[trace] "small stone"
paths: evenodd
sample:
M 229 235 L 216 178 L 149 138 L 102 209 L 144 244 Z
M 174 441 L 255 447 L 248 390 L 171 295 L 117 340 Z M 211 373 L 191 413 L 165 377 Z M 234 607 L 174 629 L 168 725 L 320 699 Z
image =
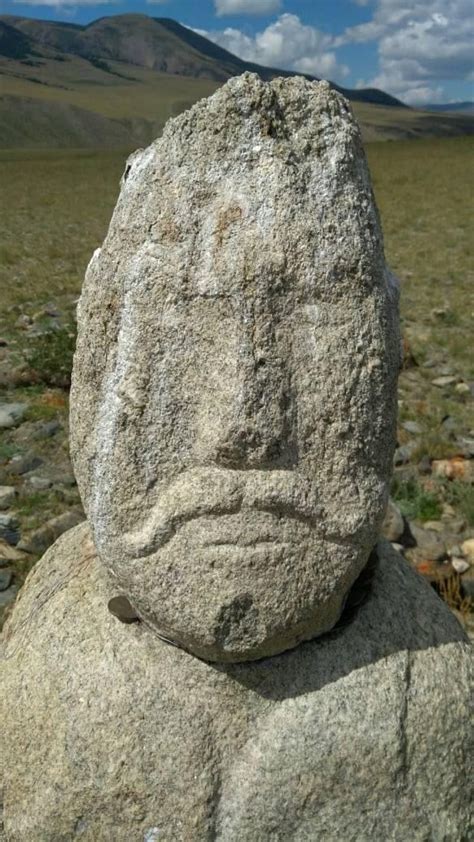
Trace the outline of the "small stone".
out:
M 18 544 L 18 548 L 26 553 L 35 554 L 40 554 L 53 544 L 56 539 L 66 531 L 82 522 L 85 519 L 84 512 L 77 510 L 70 510 L 48 521 L 41 527 L 33 532 L 27 537 L 23 538 Z
M 0 539 L 2 539 L 13 546 L 17 544 L 20 539 L 20 533 L 18 527 L 19 525 L 17 520 L 13 516 L 6 514 L 0 514 Z
M 461 550 L 463 555 L 470 565 L 474 563 L 474 538 L 470 538 L 466 540 L 461 544 Z
M 468 384 L 464 382 L 459 382 L 455 387 L 455 392 L 461 395 L 468 394 L 470 394 L 470 388 Z
M 440 521 L 428 521 L 424 523 L 424 528 L 427 530 L 433 531 L 441 533 L 445 530 L 445 524 Z
M 389 499 L 383 523 L 382 522 L 381 533 L 388 541 L 395 542 L 402 536 L 405 527 L 404 520 L 399 508 L 392 499 Z
M 38 476 L 34 474 L 27 477 L 28 485 L 33 489 L 38 491 L 45 490 L 51 488 L 53 484 L 52 480 L 46 477 Z
M 457 573 L 462 574 L 468 570 L 470 566 L 468 562 L 464 558 L 460 557 L 453 557 L 451 560 L 451 564 Z
M 34 434 L 34 438 L 38 440 L 50 438 L 54 436 L 61 428 L 61 424 L 56 420 L 54 419 L 47 422 L 41 424 L 37 429 Z
M 472 461 L 468 460 L 461 456 L 456 456 L 452 458 L 444 460 L 434 460 L 432 463 L 432 473 L 437 476 L 446 478 L 450 480 L 460 480 L 466 482 L 472 482 L 474 478 L 474 466 Z
M 452 505 L 448 503 L 443 503 L 442 508 L 442 519 L 444 520 L 448 520 L 456 516 L 456 511 Z
M 408 442 L 408 443 L 397 448 L 394 455 L 394 462 L 395 466 L 401 465 L 405 464 L 409 462 L 411 457 L 416 450 L 418 446 L 418 442 Z
M 431 461 L 430 456 L 424 455 L 418 464 L 418 470 L 422 475 L 427 475 L 431 474 Z
M 9 343 L 4 337 L 0 337 L 0 348 L 3 348 L 8 347 Z
M 0 510 L 4 510 L 9 508 L 14 502 L 16 494 L 16 489 L 12 486 L 0 486 Z
M 436 562 L 446 558 L 446 547 L 444 542 L 440 537 L 438 533 L 434 531 L 425 529 L 410 522 L 410 530 L 413 537 L 416 542 L 416 547 L 408 551 L 413 559 L 428 559 Z
M 401 426 L 404 430 L 412 434 L 420 434 L 424 431 L 420 424 L 415 421 L 404 421 Z
M 28 330 L 33 323 L 33 319 L 26 314 L 21 314 L 18 318 L 15 323 L 15 328 L 23 330 Z
M 9 588 L 4 591 L 0 591 L 0 609 L 4 609 L 15 601 L 19 588 L 18 584 L 12 584 Z
M 458 421 L 453 416 L 447 415 L 442 419 L 441 424 L 444 430 L 449 431 L 454 431 L 458 426 Z
M 448 376 L 443 376 L 436 378 L 431 381 L 434 386 L 442 388 L 453 384 L 457 382 L 458 378 L 454 376 L 446 375 Z
M 462 454 L 465 458 L 472 459 L 474 456 L 474 438 L 464 437 L 459 436 L 456 440 Z
M 405 548 L 404 548 L 402 544 L 395 542 L 391 542 L 391 545 L 393 548 L 394 549 L 401 554 L 403 554 Z
M 0 406 L 0 428 L 6 429 L 17 426 L 22 420 L 24 415 L 28 408 L 28 405 L 24 403 L 2 403 Z
M 12 582 L 13 578 L 13 574 L 11 570 L 7 569 L 5 570 L 0 570 L 0 592 L 7 590 L 10 586 Z
M 55 480 L 56 484 L 68 488 L 72 488 L 76 486 L 77 482 L 74 474 L 70 473 L 65 473 L 62 477 Z
M 16 548 L 7 543 L 4 539 L 0 539 L 0 567 L 2 568 L 6 566 L 9 566 L 11 562 L 15 562 L 21 560 L 26 556 Z
M 10 474 L 17 475 L 22 475 L 34 470 L 43 464 L 43 459 L 32 452 L 26 454 L 13 457 L 8 464 L 8 470 Z

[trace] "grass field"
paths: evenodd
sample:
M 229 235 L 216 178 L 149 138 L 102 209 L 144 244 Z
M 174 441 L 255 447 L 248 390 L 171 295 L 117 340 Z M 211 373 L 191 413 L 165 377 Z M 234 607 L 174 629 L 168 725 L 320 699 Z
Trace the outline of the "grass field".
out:
M 439 358 L 449 358 L 453 366 L 466 377 L 473 376 L 468 336 L 472 324 L 473 252 L 472 208 L 474 185 L 472 162 L 473 141 L 469 137 L 368 144 L 367 150 L 376 196 L 382 215 L 388 261 L 402 281 L 402 310 L 405 327 L 416 356 L 423 360 L 434 354 Z M 0 250 L 0 321 L 3 331 L 8 330 L 12 317 L 9 307 L 27 307 L 66 295 L 79 293 L 85 267 L 94 249 L 102 241 L 116 199 L 126 152 L 34 152 L 26 151 L 0 151 L 0 220 L 2 235 Z M 432 317 L 435 309 L 446 310 L 445 316 Z

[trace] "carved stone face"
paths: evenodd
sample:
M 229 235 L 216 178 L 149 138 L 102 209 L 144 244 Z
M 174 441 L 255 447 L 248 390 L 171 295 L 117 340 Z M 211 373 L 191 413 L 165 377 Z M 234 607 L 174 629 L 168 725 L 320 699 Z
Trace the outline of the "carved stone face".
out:
M 380 230 L 358 133 L 344 100 L 326 87 L 295 78 L 266 84 L 247 73 L 168 125 L 163 138 L 130 161 L 107 239 L 89 267 L 80 308 L 78 349 L 73 380 L 72 441 L 75 467 L 99 554 L 142 618 L 163 635 L 207 660 L 246 660 L 274 654 L 330 629 L 339 617 L 348 590 L 363 567 L 375 541 L 386 501 L 393 449 L 399 348 L 396 291 L 385 268 Z

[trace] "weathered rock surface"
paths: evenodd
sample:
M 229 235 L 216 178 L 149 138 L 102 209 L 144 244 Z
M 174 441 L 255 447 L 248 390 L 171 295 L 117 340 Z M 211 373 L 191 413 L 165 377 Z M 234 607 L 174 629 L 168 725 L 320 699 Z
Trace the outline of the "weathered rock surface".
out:
M 15 500 L 16 494 L 16 489 L 11 486 L 0 486 L 0 510 L 4 510 L 9 508 Z
M 28 408 L 27 404 L 21 403 L 0 403 L 0 428 L 6 429 L 15 426 L 20 423 Z
M 140 614 L 166 637 L 210 661 L 237 661 L 271 655 L 328 630 L 337 621 L 349 587 L 363 567 L 378 534 L 386 503 L 395 436 L 395 389 L 400 357 L 396 284 L 385 265 L 381 232 L 359 131 L 346 101 L 326 85 L 295 78 L 265 82 L 247 73 L 226 83 L 216 94 L 168 123 L 161 139 L 129 159 L 107 238 L 89 265 L 79 309 L 79 332 L 72 391 L 72 455 L 81 494 L 100 556 Z
M 258 840 L 365 840 L 369 842 L 468 838 L 470 729 L 469 724 L 469 652 L 462 629 L 444 604 L 389 546 L 381 542 L 371 593 L 348 624 L 282 655 L 251 664 L 210 665 L 162 641 L 145 623 L 121 624 L 106 608 L 111 597 L 118 592 L 96 558 L 85 523 L 61 537 L 32 572 L 5 627 L 0 680 L 0 777 L 3 781 L 6 835 L 9 842 L 82 838 L 85 842 L 127 841 L 154 838 L 177 842 L 254 842 Z
M 382 536 L 391 542 L 397 542 L 403 535 L 405 528 L 405 524 L 403 516 L 399 508 L 392 499 L 389 499 L 382 526 L 381 531 Z

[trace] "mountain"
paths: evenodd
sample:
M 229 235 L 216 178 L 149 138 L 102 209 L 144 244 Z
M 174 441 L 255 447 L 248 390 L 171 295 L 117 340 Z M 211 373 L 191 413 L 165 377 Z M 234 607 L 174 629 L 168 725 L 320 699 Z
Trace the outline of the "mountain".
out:
M 470 101 L 462 101 L 464 102 L 459 102 L 443 104 L 428 104 L 423 106 L 424 110 L 441 113 L 474 113 L 474 102 Z
M 263 67 L 242 60 L 195 32 L 168 18 L 154 18 L 136 13 L 101 18 L 87 25 L 33 19 L 9 15 L 0 16 L 0 147 L 19 146 L 100 146 L 107 147 L 144 145 L 157 136 L 168 119 L 191 105 L 198 99 L 211 94 L 229 78 L 247 71 L 257 72 L 264 79 L 295 75 L 288 71 Z M 377 89 L 349 90 L 333 85 L 352 101 L 367 140 L 439 134 L 460 134 L 472 131 L 474 123 L 469 116 L 424 114 L 409 108 L 393 97 Z
M 47 51 L 44 57 L 51 51 L 72 56 L 78 56 L 90 61 L 115 61 L 166 73 L 223 82 L 232 76 L 248 71 L 256 72 L 266 79 L 295 75 L 289 71 L 265 67 L 242 60 L 195 32 L 168 18 L 154 18 L 139 14 L 126 14 L 101 18 L 87 25 L 45 21 L 13 16 L 2 16 L 0 20 L 9 30 L 9 40 L 12 41 L 14 31 L 18 31 L 18 40 L 24 52 L 28 42 L 33 49 L 33 55 L 41 57 L 43 49 Z M 381 91 L 373 89 L 353 90 L 338 88 L 351 100 L 365 102 L 375 102 L 379 104 L 403 106 L 400 101 Z

